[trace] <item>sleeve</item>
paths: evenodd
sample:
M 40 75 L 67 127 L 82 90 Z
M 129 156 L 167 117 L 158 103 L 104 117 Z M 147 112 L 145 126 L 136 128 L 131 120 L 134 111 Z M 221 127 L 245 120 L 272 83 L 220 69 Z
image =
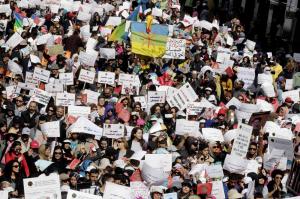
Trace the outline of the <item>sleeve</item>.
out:
M 24 155 L 22 153 L 22 159 L 21 163 L 24 168 L 26 176 L 27 177 L 31 176 L 30 175 L 30 173 L 28 165 Z

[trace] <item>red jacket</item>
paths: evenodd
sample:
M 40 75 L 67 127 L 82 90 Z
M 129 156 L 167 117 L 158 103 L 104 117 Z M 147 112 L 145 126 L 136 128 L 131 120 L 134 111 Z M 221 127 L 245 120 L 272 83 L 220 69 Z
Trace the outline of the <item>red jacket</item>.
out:
M 5 164 L 6 164 L 11 161 L 17 159 L 21 158 L 20 157 L 22 158 L 21 162 L 21 166 L 24 168 L 26 176 L 29 177 L 30 173 L 29 170 L 28 165 L 25 158 L 23 154 L 16 155 L 14 152 L 9 152 L 5 154 Z

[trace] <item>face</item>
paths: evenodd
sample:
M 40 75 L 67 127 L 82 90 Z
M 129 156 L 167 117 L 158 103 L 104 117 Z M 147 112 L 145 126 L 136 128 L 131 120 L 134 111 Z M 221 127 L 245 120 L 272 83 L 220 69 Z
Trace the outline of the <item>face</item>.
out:
M 141 106 L 140 105 L 136 105 L 135 108 L 136 113 L 137 112 L 141 111 Z
M 98 103 L 100 106 L 104 106 L 105 102 L 105 99 L 104 98 L 100 98 L 98 101 Z
M 14 150 L 16 154 L 20 154 L 22 149 L 23 148 L 19 145 L 17 146 L 16 146 Z
M 118 148 L 124 148 L 124 142 L 121 140 L 117 140 L 117 144 Z
M 5 124 L 4 126 L 0 128 L 0 133 L 2 133 L 6 132 L 7 128 Z
M 155 113 L 160 113 L 161 109 L 158 105 L 155 109 Z
M 279 175 L 276 175 L 274 179 L 276 184 L 279 185 L 280 184 L 283 177 L 284 176 L 277 174 Z
M 62 157 L 62 151 L 59 149 L 58 149 L 54 151 L 54 155 L 55 159 L 61 159 Z
M 138 129 L 135 135 L 136 138 L 138 139 L 142 139 L 143 133 L 141 129 Z
M 29 110 L 32 114 L 33 113 L 37 110 L 37 104 L 35 102 L 31 102 L 29 106 Z
M 51 106 L 48 110 L 48 115 L 53 115 L 54 113 L 54 108 L 52 107 Z
M 183 186 L 182 188 L 182 192 L 185 193 L 189 193 L 190 192 L 190 188 L 187 186 Z
M 108 141 L 101 141 L 100 145 L 102 149 L 106 149 L 108 145 L 107 142 Z
M 19 173 L 20 167 L 18 163 L 16 162 L 14 162 L 12 166 L 12 169 L 14 173 Z
M 56 112 L 56 116 L 59 118 L 63 117 L 64 115 L 64 109 L 62 108 L 57 108 Z
M 153 195 L 153 199 L 161 199 L 162 197 L 163 196 L 159 193 L 155 192 Z
M 23 104 L 23 99 L 19 97 L 17 97 L 16 100 L 16 105 L 18 106 L 22 106 Z
M 250 145 L 249 149 L 249 153 L 252 155 L 254 155 L 256 153 L 257 149 L 258 148 L 254 145 Z
M 96 182 L 98 178 L 98 174 L 94 173 L 91 173 L 90 175 L 90 179 L 92 182 Z
M 75 186 L 77 183 L 77 181 L 76 176 L 75 178 L 74 176 L 70 178 L 70 181 L 71 185 Z

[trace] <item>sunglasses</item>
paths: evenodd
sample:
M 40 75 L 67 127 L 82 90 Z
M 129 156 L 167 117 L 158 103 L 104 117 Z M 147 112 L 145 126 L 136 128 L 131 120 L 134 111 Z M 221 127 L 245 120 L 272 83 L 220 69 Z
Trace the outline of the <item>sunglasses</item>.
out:
M 219 147 L 218 146 L 214 146 L 211 148 L 215 149 Z
M 19 168 L 19 165 L 13 165 L 14 168 Z
M 120 140 L 116 141 L 119 143 L 123 143 L 124 142 Z
M 274 177 L 277 179 L 282 179 L 282 177 L 278 176 Z
M 55 110 L 52 109 L 47 110 L 53 112 Z
M 254 148 L 249 148 L 249 150 L 253 150 L 256 151 L 258 149 Z

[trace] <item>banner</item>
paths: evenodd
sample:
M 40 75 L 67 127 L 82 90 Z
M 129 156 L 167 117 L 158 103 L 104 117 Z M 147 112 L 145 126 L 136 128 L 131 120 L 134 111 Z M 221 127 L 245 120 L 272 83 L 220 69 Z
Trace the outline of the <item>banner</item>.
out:
M 168 40 L 166 44 L 166 52 L 163 58 L 176 59 L 185 59 L 186 39 L 178 39 L 168 38 Z
M 104 124 L 103 135 L 104 136 L 109 137 L 107 138 L 112 138 L 116 139 L 119 138 L 124 137 L 124 133 L 125 127 L 123 124 Z

